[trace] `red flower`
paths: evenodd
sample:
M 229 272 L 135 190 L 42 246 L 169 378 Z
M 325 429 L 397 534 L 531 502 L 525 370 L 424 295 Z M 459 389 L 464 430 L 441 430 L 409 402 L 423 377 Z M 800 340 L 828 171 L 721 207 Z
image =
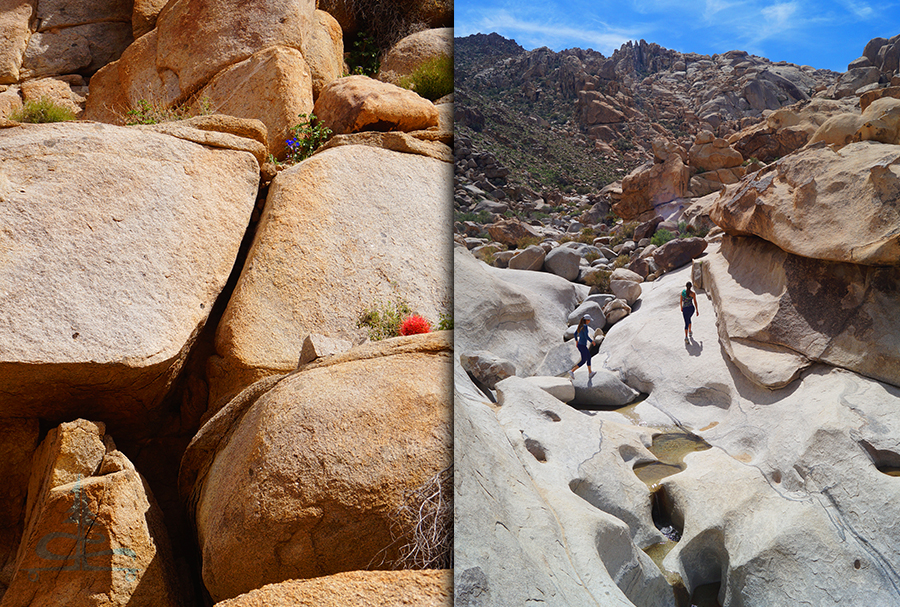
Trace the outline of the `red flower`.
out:
M 418 315 L 412 315 L 403 320 L 399 332 L 401 336 L 405 336 L 409 335 L 427 333 L 431 332 L 431 328 L 427 320 Z

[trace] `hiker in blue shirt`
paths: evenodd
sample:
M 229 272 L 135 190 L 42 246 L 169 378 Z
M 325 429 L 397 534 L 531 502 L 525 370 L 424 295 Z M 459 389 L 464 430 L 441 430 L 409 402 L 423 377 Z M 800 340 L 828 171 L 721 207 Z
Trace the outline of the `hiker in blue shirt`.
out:
M 685 334 L 685 342 L 689 342 L 689 338 L 692 337 L 691 324 L 691 318 L 694 313 L 699 317 L 699 311 L 695 294 L 692 290 L 692 283 L 687 281 L 686 288 L 681 292 L 680 301 L 681 308 L 683 315 L 685 324 L 684 328 Z
M 591 356 L 588 344 L 591 341 L 588 333 L 588 324 L 593 320 L 589 314 L 585 314 L 580 321 L 575 332 L 575 339 L 578 350 L 581 355 L 581 359 L 579 363 L 569 371 L 570 377 L 574 378 L 574 371 L 578 369 L 581 365 L 586 363 L 589 375 L 592 375 L 591 364 Z

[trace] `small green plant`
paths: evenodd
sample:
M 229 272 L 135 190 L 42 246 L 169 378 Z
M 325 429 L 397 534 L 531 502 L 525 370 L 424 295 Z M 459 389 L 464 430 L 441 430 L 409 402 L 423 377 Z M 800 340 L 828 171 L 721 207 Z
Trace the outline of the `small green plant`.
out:
M 71 121 L 76 119 L 75 113 L 71 110 L 54 102 L 49 98 L 44 96 L 37 101 L 26 101 L 22 108 L 12 113 L 9 117 L 12 121 L 27 123 L 47 123 L 67 121 Z
M 367 32 L 362 31 L 356 34 L 356 39 L 352 41 L 353 50 L 347 54 L 347 62 L 351 75 L 357 75 L 374 76 L 378 71 L 380 66 L 379 59 L 379 50 L 373 35 Z
M 477 213 L 471 212 L 464 212 L 454 211 L 455 221 L 463 222 L 470 221 L 483 224 L 485 223 L 489 223 L 491 219 L 491 215 L 489 211 L 483 210 Z
M 376 303 L 364 310 L 357 321 L 358 328 L 367 328 L 369 340 L 376 341 L 399 336 L 402 323 L 408 317 L 415 313 L 403 299 L 392 302 Z
M 399 85 L 412 90 L 422 97 L 434 101 L 453 92 L 454 85 L 453 68 L 453 61 L 451 57 L 444 55 L 425 62 L 421 65 L 408 76 L 400 79 Z
M 453 318 L 452 313 L 445 312 L 441 312 L 439 316 L 439 321 L 437 327 L 437 331 L 453 330 L 454 326 Z
M 630 256 L 626 254 L 620 254 L 616 259 L 613 264 L 614 268 L 622 268 L 630 263 Z
M 684 235 L 688 233 L 693 231 L 692 227 L 688 226 L 686 222 L 682 220 L 678 224 L 677 228 L 680 235 Z
M 287 158 L 290 162 L 300 162 L 310 157 L 332 134 L 332 130 L 320 123 L 316 116 L 312 114 L 298 114 L 301 122 L 290 129 L 294 137 L 285 141 L 288 147 Z
M 676 238 L 676 235 L 665 229 L 658 229 L 654 234 L 651 239 L 651 244 L 660 247 L 666 243 Z

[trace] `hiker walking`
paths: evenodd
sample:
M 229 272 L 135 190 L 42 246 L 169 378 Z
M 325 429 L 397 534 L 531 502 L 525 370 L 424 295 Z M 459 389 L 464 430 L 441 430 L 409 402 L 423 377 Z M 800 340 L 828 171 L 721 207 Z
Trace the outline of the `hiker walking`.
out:
M 589 314 L 585 314 L 579 322 L 575 332 L 575 339 L 578 350 L 581 355 L 581 361 L 569 371 L 569 375 L 574 378 L 574 371 L 578 369 L 582 364 L 587 364 L 589 375 L 592 375 L 591 364 L 591 355 L 588 344 L 590 340 L 588 333 L 588 324 L 593 320 Z
M 688 342 L 690 337 L 692 337 L 691 324 L 691 318 L 694 313 L 699 317 L 699 311 L 695 294 L 692 290 L 692 283 L 687 281 L 686 287 L 681 293 L 680 300 L 680 304 L 684 320 L 685 342 Z

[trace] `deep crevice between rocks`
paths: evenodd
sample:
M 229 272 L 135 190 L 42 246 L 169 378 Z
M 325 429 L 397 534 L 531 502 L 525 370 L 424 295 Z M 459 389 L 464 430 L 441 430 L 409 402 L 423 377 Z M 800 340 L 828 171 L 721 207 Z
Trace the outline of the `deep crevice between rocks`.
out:
M 213 602 L 202 581 L 202 559 L 191 519 L 178 493 L 178 475 L 182 456 L 190 442 L 200 429 L 202 417 L 208 405 L 209 388 L 206 373 L 207 360 L 215 354 L 215 337 L 219 323 L 232 296 L 254 240 L 261 212 L 268 194 L 268 184 L 261 181 L 257 192 L 256 201 L 231 271 L 225 285 L 211 308 L 206 321 L 190 348 L 184 364 L 160 408 L 163 413 L 159 423 L 147 428 L 143 436 L 127 437 L 113 436 L 122 451 L 134 464 L 151 488 L 154 496 L 162 511 L 172 547 L 176 568 L 189 598 L 185 604 L 212 606 Z

